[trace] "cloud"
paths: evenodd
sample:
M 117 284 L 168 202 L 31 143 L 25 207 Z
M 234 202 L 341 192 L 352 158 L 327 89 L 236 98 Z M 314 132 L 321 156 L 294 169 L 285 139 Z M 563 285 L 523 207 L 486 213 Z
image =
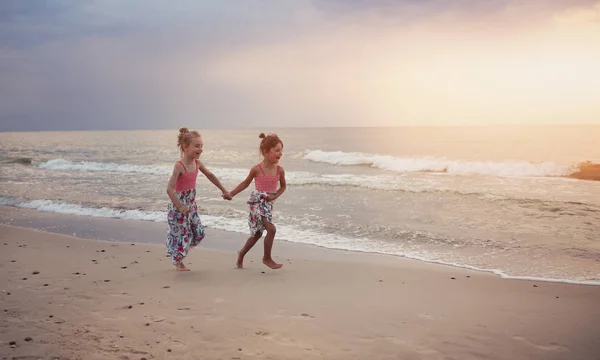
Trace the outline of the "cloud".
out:
M 502 66 L 512 63 L 524 68 L 530 67 L 529 59 L 543 53 L 551 59 L 557 59 L 557 51 L 571 45 L 575 55 L 581 55 L 592 39 L 588 29 L 595 20 L 592 1 L 443 1 L 439 0 L 405 1 L 316 0 L 309 2 L 282 0 L 265 7 L 262 1 L 227 2 L 138 0 L 25 1 L 11 0 L 0 3 L 0 129 L 176 128 L 182 123 L 197 127 L 336 125 L 382 124 L 454 121 L 461 117 L 476 118 L 486 112 L 466 111 L 461 98 L 480 88 L 483 77 L 501 83 L 500 78 L 489 71 L 489 66 Z M 576 34 L 585 36 L 580 48 L 573 48 L 573 36 L 559 47 L 542 48 L 551 40 L 546 33 Z M 481 103 L 493 106 L 501 103 L 492 90 L 484 88 Z M 512 90 L 513 82 L 505 82 L 501 95 Z M 568 72 L 569 66 L 553 65 L 549 68 Z M 443 81 L 459 81 L 469 85 L 461 87 Z M 584 70 L 590 65 L 583 60 L 577 60 Z M 536 76 L 543 77 L 553 73 L 549 70 Z M 465 79 L 456 78 L 453 73 L 470 77 Z M 439 102 L 439 106 L 430 106 L 429 100 Z M 540 104 L 549 98 L 539 95 Z M 503 113 L 510 116 L 518 110 Z

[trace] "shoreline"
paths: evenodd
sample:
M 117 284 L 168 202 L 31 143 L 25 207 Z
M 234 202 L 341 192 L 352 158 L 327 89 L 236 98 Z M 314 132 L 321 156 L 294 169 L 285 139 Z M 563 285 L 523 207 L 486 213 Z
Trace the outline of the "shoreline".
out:
M 30 209 L 6 205 L 0 205 L 0 224 L 33 229 L 56 234 L 71 235 L 88 239 L 138 243 L 143 244 L 162 244 L 166 235 L 166 225 L 160 222 L 65 214 L 34 209 Z M 440 266 L 488 274 L 507 280 L 512 280 L 567 284 L 589 286 L 600 286 L 600 281 L 588 280 L 583 281 L 529 276 L 515 276 L 496 269 L 484 269 L 472 266 L 422 258 L 416 256 L 391 254 L 372 251 L 364 251 L 330 247 L 280 239 L 276 239 L 275 248 L 275 257 L 279 248 L 283 247 L 284 253 L 289 254 L 299 251 L 312 254 L 313 258 L 320 258 L 329 259 L 341 256 L 354 256 L 359 262 L 361 256 L 376 256 L 388 258 L 394 261 L 409 261 L 416 262 L 429 266 Z M 198 247 L 231 252 L 235 254 L 246 240 L 246 235 L 238 232 L 208 228 L 209 238 L 201 243 Z M 127 232 L 133 232 L 137 233 L 143 230 L 143 237 L 150 241 L 140 241 L 140 236 L 128 237 Z M 225 238 L 225 242 L 213 242 L 209 237 Z M 31 221 L 32 216 L 36 218 L 36 222 Z

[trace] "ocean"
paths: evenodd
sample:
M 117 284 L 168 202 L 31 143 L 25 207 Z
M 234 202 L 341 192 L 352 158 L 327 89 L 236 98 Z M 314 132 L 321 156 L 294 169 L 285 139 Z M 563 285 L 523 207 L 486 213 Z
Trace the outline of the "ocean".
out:
M 600 180 L 600 125 L 579 126 L 400 127 L 396 128 L 297 128 L 273 129 L 284 141 L 284 156 L 281 162 L 286 171 L 288 190 L 276 201 L 274 222 L 278 228 L 277 239 L 343 250 L 380 253 L 492 272 L 505 277 L 594 284 L 600 284 Z M 126 219 L 164 223 L 166 232 L 167 183 L 173 164 L 179 157 L 176 141 L 177 130 L 154 131 L 22 132 L 0 132 L 0 205 L 80 216 Z M 261 161 L 258 150 L 260 130 L 201 130 L 205 147 L 201 159 L 230 190 L 246 177 L 251 166 Z M 248 234 L 246 201 L 250 188 L 230 202 L 221 199 L 219 190 L 203 177 L 199 177 L 197 198 L 203 221 L 208 227 L 240 233 L 240 246 Z

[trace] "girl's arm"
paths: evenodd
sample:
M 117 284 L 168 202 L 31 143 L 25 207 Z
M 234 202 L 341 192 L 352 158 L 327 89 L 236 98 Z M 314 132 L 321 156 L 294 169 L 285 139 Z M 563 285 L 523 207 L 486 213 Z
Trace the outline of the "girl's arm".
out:
M 177 197 L 175 193 L 175 188 L 177 180 L 179 176 L 184 170 L 182 165 L 177 161 L 174 166 L 173 171 L 169 180 L 167 189 L 167 193 L 174 206 L 182 213 L 186 213 L 190 210 L 186 207 L 184 207 Z
M 280 166 L 280 186 L 277 192 L 272 196 L 267 197 L 267 201 L 273 201 L 283 194 L 285 192 L 286 188 L 286 184 L 285 173 L 284 169 Z
M 228 193 L 227 191 L 222 185 L 216 176 L 210 171 L 206 168 L 202 162 L 198 161 L 198 166 L 200 171 L 204 174 L 206 178 L 210 181 L 217 187 L 221 190 L 224 195 Z
M 233 197 L 247 188 L 251 183 L 255 176 L 256 172 L 256 168 L 255 166 L 250 169 L 250 170 L 249 174 L 246 179 L 239 184 L 235 189 L 231 191 L 230 195 Z

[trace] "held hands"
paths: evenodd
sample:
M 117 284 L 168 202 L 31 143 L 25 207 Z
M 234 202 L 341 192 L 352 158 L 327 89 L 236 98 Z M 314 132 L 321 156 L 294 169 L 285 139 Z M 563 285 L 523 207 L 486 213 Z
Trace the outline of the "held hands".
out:
M 230 192 L 226 191 L 224 193 L 223 191 L 222 198 L 225 200 L 232 200 L 233 197 Z

